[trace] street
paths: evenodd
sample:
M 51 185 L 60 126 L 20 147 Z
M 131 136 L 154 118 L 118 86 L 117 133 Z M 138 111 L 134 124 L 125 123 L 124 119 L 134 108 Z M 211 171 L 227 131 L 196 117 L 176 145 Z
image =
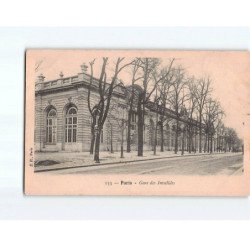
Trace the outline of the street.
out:
M 55 171 L 54 174 L 120 174 L 124 174 L 145 175 L 149 174 L 158 175 L 224 175 L 241 174 L 243 167 L 243 154 L 227 153 L 225 154 L 199 155 L 197 156 L 187 156 L 171 158 L 162 159 L 158 159 L 128 163 L 124 163 L 108 165 L 103 165 L 91 167 L 86 167 L 62 170 Z

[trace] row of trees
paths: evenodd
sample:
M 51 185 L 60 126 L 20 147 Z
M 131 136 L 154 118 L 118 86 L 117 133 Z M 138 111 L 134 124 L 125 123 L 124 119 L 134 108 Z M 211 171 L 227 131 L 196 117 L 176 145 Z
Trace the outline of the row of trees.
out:
M 205 147 L 208 152 L 212 152 L 214 134 L 220 132 L 224 127 L 222 120 L 224 113 L 218 101 L 212 97 L 212 81 L 210 77 L 195 78 L 194 76 L 189 76 L 187 71 L 182 66 L 177 64 L 175 59 L 170 59 L 165 66 L 159 58 L 135 58 L 129 61 L 124 58 L 118 58 L 110 70 L 109 59 L 106 57 L 102 59 L 100 74 L 96 81 L 96 86 L 98 90 L 98 95 L 95 94 L 95 102 L 91 101 L 91 96 L 94 89 L 94 72 L 95 60 L 90 62 L 90 82 L 88 86 L 88 108 L 92 118 L 91 127 L 91 140 L 90 153 L 94 155 L 94 160 L 99 162 L 99 154 L 100 136 L 103 126 L 106 121 L 111 124 L 111 136 L 112 134 L 112 125 L 107 117 L 111 117 L 117 120 L 120 127 L 122 142 L 121 158 L 123 155 L 123 146 L 124 128 L 127 127 L 127 152 L 131 152 L 131 121 L 133 112 L 137 113 L 137 146 L 138 156 L 143 156 L 145 117 L 147 108 L 150 104 L 156 111 L 155 139 L 157 136 L 157 130 L 160 129 L 160 150 L 164 152 L 164 125 L 172 119 L 175 124 L 172 128 L 175 132 L 174 152 L 177 153 L 179 149 L 179 139 L 181 135 L 184 139 L 184 132 L 188 137 L 188 145 L 190 153 L 193 149 L 193 139 L 198 133 L 199 139 L 199 152 L 202 152 L 202 135 L 205 134 Z M 126 97 L 126 103 L 122 107 L 117 104 L 112 104 L 115 91 L 116 88 L 122 89 Z M 228 144 L 232 148 L 238 139 L 236 132 L 232 129 L 228 129 L 228 134 L 232 135 L 228 140 Z M 119 78 L 124 69 L 130 72 L 130 80 L 126 86 Z M 126 116 L 123 112 L 119 112 L 122 116 L 112 115 L 111 111 L 115 108 L 122 110 L 126 110 Z M 156 153 L 156 142 L 154 149 Z M 171 115 L 168 114 L 171 109 Z M 110 81 L 108 81 L 108 73 Z

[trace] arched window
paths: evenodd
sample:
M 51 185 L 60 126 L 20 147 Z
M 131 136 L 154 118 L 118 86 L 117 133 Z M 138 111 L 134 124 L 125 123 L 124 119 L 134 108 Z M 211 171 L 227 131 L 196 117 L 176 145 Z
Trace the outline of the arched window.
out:
M 131 117 L 131 130 L 135 131 L 137 128 L 137 114 L 134 112 L 132 112 Z
M 53 108 L 52 108 L 48 111 L 47 115 L 46 132 L 46 143 L 55 144 L 56 144 L 57 134 L 57 114 L 55 109 Z
M 67 111 L 65 121 L 65 142 L 68 143 L 76 142 L 77 130 L 77 109 L 74 107 L 70 107 Z

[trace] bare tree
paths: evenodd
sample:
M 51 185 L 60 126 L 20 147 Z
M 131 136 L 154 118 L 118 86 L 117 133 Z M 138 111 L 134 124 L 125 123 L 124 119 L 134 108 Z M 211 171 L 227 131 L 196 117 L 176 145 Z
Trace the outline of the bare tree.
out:
M 201 154 L 202 150 L 202 119 L 204 108 L 205 105 L 212 90 L 211 87 L 211 80 L 208 76 L 207 78 L 202 78 L 197 81 L 196 88 L 194 89 L 197 103 L 198 116 L 199 122 L 199 151 Z
M 195 114 L 197 110 L 197 100 L 195 95 L 196 85 L 196 81 L 194 77 L 191 77 L 189 80 L 187 85 L 188 89 L 188 98 L 186 106 L 187 110 L 188 118 L 187 123 L 188 143 L 188 152 L 191 153 L 192 151 L 196 152 L 196 121 L 194 118 Z M 193 140 L 195 136 L 195 143 L 193 143 Z
M 170 89 L 173 83 L 174 75 L 173 64 L 175 59 L 171 59 L 168 66 L 163 69 L 162 73 L 164 76 L 160 82 L 158 84 L 157 89 L 159 92 L 160 110 L 159 109 L 160 116 L 159 127 L 160 125 L 161 143 L 161 152 L 165 151 L 164 150 L 164 122 L 167 117 L 166 116 L 166 112 L 165 112 L 167 104 L 167 101 L 169 97 Z
M 97 112 L 96 107 L 98 106 L 91 107 L 91 100 L 90 102 L 91 93 L 93 82 L 93 67 L 95 60 L 95 59 L 89 63 L 90 65 L 91 72 L 90 75 L 90 82 L 88 86 L 88 95 L 87 99 L 88 103 L 88 107 L 91 117 L 91 139 L 90 150 L 90 154 L 93 154 L 94 148 L 95 134 L 94 130 L 96 123 L 96 118 Z
M 127 134 L 127 152 L 131 152 L 131 122 L 133 111 L 135 107 L 137 99 L 137 93 L 135 89 L 135 83 L 141 79 L 142 79 L 142 76 L 139 75 L 140 71 L 140 61 L 137 57 L 137 59 L 135 59 L 133 64 L 131 65 L 132 69 L 132 74 L 131 87 L 127 88 L 126 91 L 129 109 L 128 111 L 128 115 Z
M 108 140 L 110 144 L 110 149 L 107 149 L 111 152 L 109 153 L 114 153 L 113 142 L 114 125 L 113 122 L 113 116 L 111 115 L 108 115 L 107 118 L 107 126 L 108 130 L 107 132 L 109 140 Z M 112 104 L 110 107 L 110 113 L 112 114 L 112 111 L 114 108 Z
M 240 139 L 239 139 L 237 134 L 235 130 L 232 128 L 226 128 L 226 137 L 225 137 L 229 152 L 230 152 L 234 151 L 233 152 L 237 151 L 237 147 L 238 149 L 242 143 Z
M 92 117 L 91 134 L 92 134 L 91 145 L 93 151 L 93 144 L 95 141 L 95 148 L 94 161 L 99 162 L 100 137 L 100 135 L 107 117 L 111 101 L 113 94 L 115 88 L 121 85 L 118 81 L 118 76 L 121 71 L 126 67 L 131 64 L 131 62 L 123 64 L 125 58 L 119 58 L 116 60 L 110 83 L 107 83 L 107 71 L 108 57 L 102 57 L 102 63 L 100 76 L 98 80 L 96 80 L 96 87 L 94 84 L 94 71 L 93 73 L 94 68 L 94 64 L 95 60 L 91 61 L 90 64 L 91 71 L 90 78 L 90 82 L 88 88 L 88 108 L 90 113 Z M 98 92 L 99 96 L 98 95 L 97 101 L 95 105 L 91 106 L 91 102 L 90 99 L 91 93 L 94 88 L 96 88 Z
M 118 131 L 120 131 L 120 137 L 121 151 L 120 149 L 121 154 L 120 158 L 124 158 L 124 132 L 127 126 L 128 120 L 128 107 L 126 103 L 125 104 L 121 103 L 119 99 L 113 101 L 109 111 L 108 117 L 107 119 L 111 127 L 112 135 L 113 133 L 113 126 L 118 128 Z
M 226 130 L 226 128 L 223 122 L 222 121 L 222 120 L 218 122 L 217 129 L 217 135 L 218 139 L 217 140 L 217 144 L 218 152 L 222 152 L 225 148 L 225 137 L 224 137 Z
M 144 121 L 145 111 L 146 105 L 149 101 L 152 95 L 155 91 L 159 83 L 164 80 L 169 73 L 166 69 L 160 69 L 160 67 L 161 61 L 157 58 L 138 58 L 140 63 L 140 69 L 142 72 L 142 90 L 138 93 L 137 106 L 137 110 L 138 120 L 137 124 L 138 134 L 138 156 L 143 156 L 143 144 L 144 140 L 143 136 L 144 126 L 145 126 Z
M 146 105 L 150 99 L 151 96 L 155 90 L 158 83 L 161 79 L 158 79 L 156 82 L 155 79 L 154 81 L 156 72 L 160 64 L 160 60 L 157 58 L 138 58 L 140 64 L 140 68 L 142 72 L 142 92 L 141 90 L 139 94 L 138 92 L 137 108 L 137 112 L 138 120 L 137 124 L 138 134 L 138 156 L 143 156 L 143 146 L 144 138 L 143 140 L 144 125 L 144 121 L 145 109 Z
M 206 138 L 205 143 L 204 152 L 208 152 L 212 153 L 213 151 L 213 138 L 216 130 L 219 123 L 219 121 L 222 117 L 224 113 L 223 112 L 218 101 L 211 98 L 209 98 L 206 103 L 204 107 L 203 117 L 203 121 L 205 125 Z
M 155 125 L 154 138 L 154 155 L 156 155 L 157 143 L 158 127 L 159 117 L 158 119 L 159 115 L 159 100 L 160 100 L 158 96 L 157 88 L 156 87 L 156 91 L 154 103 L 156 106 L 156 121 Z
M 174 80 L 172 85 L 171 86 L 170 96 L 168 100 L 169 103 L 174 113 L 176 118 L 175 135 L 175 147 L 174 151 L 176 155 L 178 151 L 178 139 L 180 132 L 180 119 L 183 114 L 182 112 L 184 107 L 184 104 L 188 97 L 188 93 L 186 93 L 185 88 L 187 84 L 187 80 L 185 77 L 185 73 L 184 69 L 180 66 L 174 69 Z

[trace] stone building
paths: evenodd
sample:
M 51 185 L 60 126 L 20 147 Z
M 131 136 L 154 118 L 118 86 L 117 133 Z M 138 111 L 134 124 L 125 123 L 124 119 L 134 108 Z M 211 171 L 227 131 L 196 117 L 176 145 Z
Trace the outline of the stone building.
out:
M 64 77 L 63 73 L 60 73 L 59 78 L 51 81 L 45 81 L 45 77 L 42 74 L 38 76 L 35 89 L 35 150 L 40 151 L 89 151 L 91 136 L 91 116 L 88 109 L 87 99 L 90 76 L 84 68 L 82 72 L 77 75 L 69 77 Z M 126 107 L 126 95 L 121 88 L 116 88 L 113 94 L 110 111 L 103 128 L 101 135 L 101 141 L 100 150 L 110 150 L 111 140 L 115 151 L 120 149 L 121 139 L 121 128 L 119 122 L 121 114 L 126 116 L 126 110 L 121 110 L 121 107 Z M 148 103 L 146 108 L 144 132 L 144 150 L 152 150 L 154 143 L 154 134 L 158 110 L 154 103 Z M 165 150 L 174 150 L 174 142 L 175 134 L 174 127 L 176 123 L 176 119 L 173 111 L 165 109 L 166 118 L 164 121 L 164 144 Z M 131 136 L 132 150 L 137 150 L 137 116 L 135 110 L 132 115 L 131 128 Z M 94 79 L 93 88 L 91 92 L 91 103 L 94 105 L 98 96 L 97 79 Z M 188 135 L 183 140 L 179 136 L 179 151 L 182 147 L 183 142 L 185 150 L 188 150 Z M 197 132 L 192 140 L 195 148 L 198 149 L 199 143 Z M 126 139 L 127 127 L 124 132 L 124 147 L 126 147 Z M 158 129 L 157 143 L 159 146 L 160 136 L 160 132 Z M 186 121 L 182 119 L 180 123 L 185 125 Z M 118 107 L 119 110 L 112 107 Z

